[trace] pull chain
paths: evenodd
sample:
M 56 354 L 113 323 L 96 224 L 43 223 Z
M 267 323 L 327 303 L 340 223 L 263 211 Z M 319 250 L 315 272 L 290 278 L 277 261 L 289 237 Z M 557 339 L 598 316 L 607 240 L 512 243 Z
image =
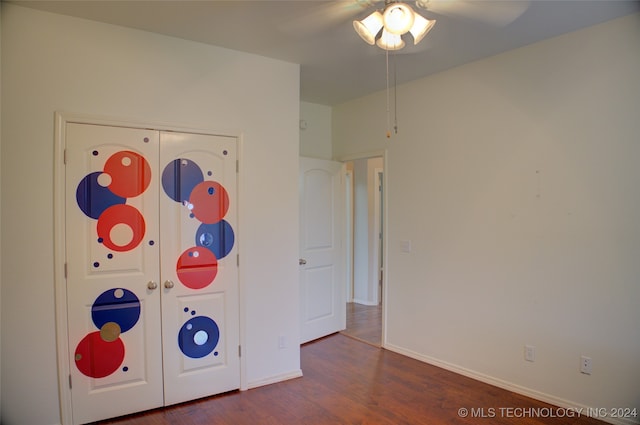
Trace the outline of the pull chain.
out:
M 385 50 L 386 54 L 386 108 L 387 122 L 387 126 L 386 137 L 389 138 L 391 137 L 390 126 L 390 104 L 389 81 L 389 50 Z
M 390 103 L 390 83 L 389 60 L 389 50 L 385 50 L 386 54 L 386 106 L 387 124 L 386 137 L 389 138 L 391 137 L 391 110 Z M 394 113 L 394 124 L 393 126 L 394 134 L 398 134 L 397 111 L 397 70 L 395 54 L 394 52 L 393 63 L 393 79 Z
M 393 58 L 393 63 L 394 85 L 393 90 L 394 88 L 394 131 L 396 135 L 398 133 L 397 112 L 397 65 L 396 67 L 397 61 L 396 56 L 394 51 Z

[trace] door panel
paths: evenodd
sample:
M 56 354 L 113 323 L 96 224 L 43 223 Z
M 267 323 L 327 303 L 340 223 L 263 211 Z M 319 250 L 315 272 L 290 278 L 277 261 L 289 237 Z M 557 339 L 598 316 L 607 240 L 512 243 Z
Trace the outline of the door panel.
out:
M 344 191 L 342 183 L 344 168 L 343 163 L 307 158 L 300 158 L 300 234 L 301 264 L 300 268 L 301 344 L 341 330 L 346 327 L 345 280 L 343 269 L 344 246 L 343 242 L 344 204 Z
M 328 318 L 335 314 L 334 307 L 334 296 L 331 285 L 326 285 L 333 280 L 333 266 L 322 266 L 313 268 L 311 267 L 306 270 L 306 293 L 307 297 L 306 312 L 306 317 L 307 321 L 314 321 L 325 318 Z
M 173 282 L 173 287 L 162 289 L 164 371 L 165 375 L 165 404 L 172 404 L 239 388 L 239 330 L 237 252 L 234 232 L 237 228 L 236 167 L 236 138 L 164 132 L 160 135 L 161 151 L 160 163 L 163 170 L 163 187 L 160 199 L 162 238 L 162 282 Z
M 148 282 L 157 282 L 159 278 L 157 187 L 156 181 L 158 140 L 157 133 L 146 130 L 136 130 L 81 124 L 68 124 L 66 128 L 66 222 L 68 321 L 71 378 L 74 422 L 82 423 L 157 407 L 163 404 L 161 355 L 159 291 L 147 289 Z

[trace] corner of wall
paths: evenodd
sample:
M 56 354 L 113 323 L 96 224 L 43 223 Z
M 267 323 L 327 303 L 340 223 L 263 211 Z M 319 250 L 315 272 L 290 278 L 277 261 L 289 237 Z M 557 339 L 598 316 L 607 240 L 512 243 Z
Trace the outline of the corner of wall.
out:
M 300 156 L 331 160 L 333 156 L 332 151 L 332 140 L 331 136 L 332 130 L 331 113 L 332 115 L 331 107 L 329 106 L 304 102 L 300 102 Z

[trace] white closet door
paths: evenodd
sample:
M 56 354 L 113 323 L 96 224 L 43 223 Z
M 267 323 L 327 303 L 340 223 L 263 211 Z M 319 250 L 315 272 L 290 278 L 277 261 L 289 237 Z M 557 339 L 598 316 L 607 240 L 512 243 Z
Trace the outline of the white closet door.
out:
M 237 228 L 236 165 L 236 138 L 182 133 L 162 132 L 160 136 L 160 164 L 162 175 L 162 186 L 160 195 L 162 310 L 165 399 L 167 405 L 240 388 L 239 338 L 239 300 L 236 232 Z
M 163 398 L 160 297 L 162 290 L 153 288 L 159 281 L 159 227 L 157 202 L 159 193 L 158 158 L 159 134 L 153 131 L 70 123 L 66 127 L 66 219 L 67 296 L 72 406 L 74 423 L 84 423 L 162 406 Z

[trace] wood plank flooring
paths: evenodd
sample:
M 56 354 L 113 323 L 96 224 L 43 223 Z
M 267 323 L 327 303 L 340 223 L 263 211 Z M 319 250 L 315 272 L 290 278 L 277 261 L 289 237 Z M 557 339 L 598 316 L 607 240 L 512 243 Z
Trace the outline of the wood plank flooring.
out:
M 355 303 L 346 303 L 346 328 L 342 333 L 346 335 L 377 346 L 382 346 L 382 306 L 378 304 L 372 306 Z
M 603 423 L 587 417 L 548 417 L 565 411 L 514 393 L 509 392 L 371 345 L 341 334 L 335 334 L 304 345 L 301 349 L 301 365 L 304 377 L 241 392 L 238 391 L 104 422 L 100 424 L 137 425 L 299 425 L 378 424 L 382 425 L 495 424 L 535 425 L 540 424 L 567 425 L 594 425 Z

